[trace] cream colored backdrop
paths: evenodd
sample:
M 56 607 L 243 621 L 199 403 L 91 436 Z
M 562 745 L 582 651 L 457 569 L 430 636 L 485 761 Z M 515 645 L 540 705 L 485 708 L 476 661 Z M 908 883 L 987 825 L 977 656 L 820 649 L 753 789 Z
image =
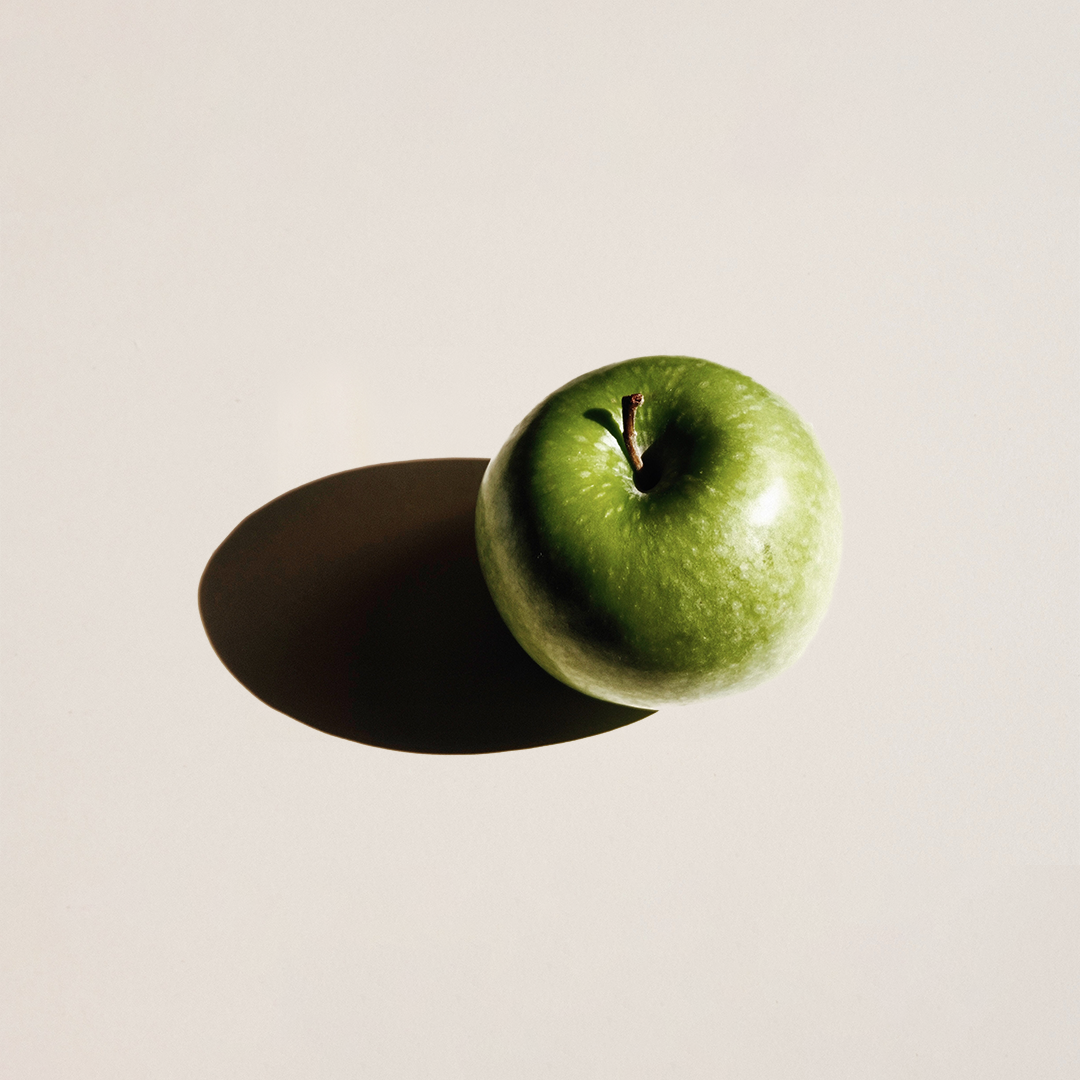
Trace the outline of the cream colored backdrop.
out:
M 1077 19 L 1070 3 L 577 3 L 14 0 L 4 16 L 3 253 L 3 1070 L 12 1080 L 542 1078 L 1062 1078 L 1080 1076 L 1080 819 L 1077 711 Z M 600 364 L 659 351 L 699 355 L 740 368 L 783 395 L 813 424 L 844 489 L 846 555 L 832 610 L 815 642 L 795 668 L 758 690 L 572 743 L 494 756 L 425 758 L 327 737 L 261 705 L 218 662 L 200 626 L 195 590 L 208 556 L 241 518 L 286 489 L 330 472 L 388 460 L 491 455 L 532 405 L 564 381 Z

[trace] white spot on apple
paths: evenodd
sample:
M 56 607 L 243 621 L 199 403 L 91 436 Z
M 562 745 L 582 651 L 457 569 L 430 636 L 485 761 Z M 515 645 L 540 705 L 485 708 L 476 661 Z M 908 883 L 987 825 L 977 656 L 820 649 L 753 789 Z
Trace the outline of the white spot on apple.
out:
M 758 526 L 770 524 L 775 518 L 786 497 L 786 487 L 783 478 L 777 478 L 763 494 L 757 498 L 750 510 L 749 519 L 752 524 Z

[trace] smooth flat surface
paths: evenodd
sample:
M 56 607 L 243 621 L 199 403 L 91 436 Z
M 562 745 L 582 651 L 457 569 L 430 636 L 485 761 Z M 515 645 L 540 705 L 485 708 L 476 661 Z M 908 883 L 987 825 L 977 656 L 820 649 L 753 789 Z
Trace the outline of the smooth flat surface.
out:
M 1070 5 L 690 4 L 74 4 L 9 5 L 4 32 L 2 395 L 3 1074 L 17 1078 L 596 1078 L 1072 1078 L 1080 1072 L 1074 1022 L 1080 999 L 1080 751 L 1078 727 L 1076 19 Z M 226 670 L 203 633 L 195 594 L 209 557 L 246 516 L 296 486 L 346 469 L 416 459 L 490 458 L 528 410 L 555 387 L 598 365 L 656 352 L 698 355 L 739 368 L 785 398 L 811 423 L 842 485 L 846 549 L 834 603 L 814 644 L 791 671 L 750 693 L 682 711 L 667 710 L 592 738 L 507 753 L 438 756 L 397 752 L 334 737 L 267 707 Z

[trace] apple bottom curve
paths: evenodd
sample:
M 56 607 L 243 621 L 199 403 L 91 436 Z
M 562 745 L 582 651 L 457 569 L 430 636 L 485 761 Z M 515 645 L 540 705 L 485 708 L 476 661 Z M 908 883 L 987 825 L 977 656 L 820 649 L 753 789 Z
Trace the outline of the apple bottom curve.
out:
M 545 672 L 519 646 L 498 614 L 483 579 L 476 552 L 474 522 L 477 495 L 486 459 L 438 459 L 374 465 L 328 476 L 280 496 L 242 521 L 210 558 L 199 585 L 199 608 L 209 640 L 227 669 L 256 697 L 280 712 L 324 732 L 357 742 L 404 751 L 444 754 L 483 753 L 536 747 L 606 732 L 650 715 L 652 711 L 609 703 L 579 693 Z

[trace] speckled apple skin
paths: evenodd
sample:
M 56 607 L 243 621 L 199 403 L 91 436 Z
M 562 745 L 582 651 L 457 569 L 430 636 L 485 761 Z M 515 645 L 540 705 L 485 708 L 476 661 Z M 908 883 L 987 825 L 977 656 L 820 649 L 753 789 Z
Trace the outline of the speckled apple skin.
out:
M 657 356 L 629 360 L 582 375 L 548 397 L 521 422 L 485 472 L 478 498 L 476 526 L 479 561 L 494 602 L 515 638 L 544 669 L 571 686 L 598 699 L 647 708 L 691 702 L 752 687 L 786 668 L 804 651 L 825 614 L 840 565 L 841 513 L 837 482 L 809 427 L 782 399 L 735 370 L 698 358 Z M 639 449 L 659 480 L 649 491 L 638 491 L 620 430 L 622 396 L 636 392 L 646 397 L 636 416 Z

